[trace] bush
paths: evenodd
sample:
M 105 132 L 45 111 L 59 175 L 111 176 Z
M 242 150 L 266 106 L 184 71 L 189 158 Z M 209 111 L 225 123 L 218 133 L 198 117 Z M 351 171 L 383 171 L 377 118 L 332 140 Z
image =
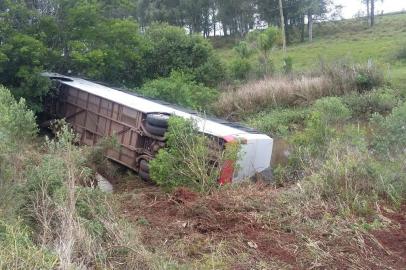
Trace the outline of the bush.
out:
M 169 190 L 180 186 L 189 187 L 200 192 L 208 192 L 216 186 L 223 160 L 236 159 L 237 149 L 230 149 L 225 152 L 218 150 L 211 149 L 209 138 L 198 132 L 197 127 L 195 122 L 178 117 L 171 117 L 169 121 L 169 128 L 166 137 L 167 137 L 166 148 L 160 150 L 156 156 L 150 163 L 150 171 L 151 177 L 156 183 Z
M 398 60 L 402 61 L 406 60 L 406 46 L 402 46 L 404 47 L 399 48 L 397 52 L 395 54 L 395 59 Z
M 383 69 L 377 66 L 371 61 L 366 64 L 349 64 L 344 61 L 342 61 L 332 64 L 328 64 L 322 63 L 322 68 L 321 73 L 328 77 L 332 82 L 333 86 L 338 90 L 334 91 L 341 94 L 341 95 L 349 92 L 355 90 L 359 92 L 363 92 L 371 90 L 375 87 L 381 86 L 384 82 L 384 78 Z
M 138 91 L 146 96 L 161 99 L 166 101 L 172 103 L 200 110 L 207 109 L 211 103 L 215 100 L 218 94 L 216 90 L 209 88 L 195 82 L 192 75 L 176 71 L 172 72 L 170 77 L 158 79 L 148 82 Z
M 391 114 L 386 117 L 378 114 L 374 114 L 371 120 L 375 133 L 374 137 L 373 144 L 375 148 L 378 152 L 383 153 L 389 156 L 395 156 L 398 154 L 402 154 L 406 153 L 406 103 L 404 103 L 398 107 L 394 108 Z
M 288 74 L 292 72 L 293 68 L 293 58 L 289 56 L 288 56 L 283 59 L 283 70 L 285 74 Z
M 348 95 L 343 96 L 343 100 L 346 105 L 351 108 L 353 117 L 358 118 L 362 117 L 369 118 L 373 113 L 377 113 L 385 115 L 391 112 L 392 110 L 398 103 L 399 98 L 394 90 L 389 88 L 380 88 L 363 94 L 355 93 L 355 92 Z
M 0 148 L 2 142 L 7 142 L 7 144 L 20 144 L 24 142 L 28 142 L 32 140 L 38 131 L 37 126 L 35 120 L 35 116 L 33 112 L 28 109 L 24 99 L 21 99 L 17 102 L 14 98 L 9 90 L 5 88 L 0 85 Z
M 32 240 L 32 232 L 19 220 L 15 221 L 11 224 L 0 219 L 0 269 L 56 269 L 58 266 L 58 257 L 48 249 L 36 245 Z
M 231 62 L 231 66 L 230 68 L 234 78 L 238 80 L 243 80 L 247 79 L 252 68 L 251 64 L 248 59 L 240 58 L 236 58 Z
M 27 159 L 31 158 L 31 144 L 38 130 L 36 125 L 34 113 L 28 109 L 24 99 L 21 99 L 17 102 L 14 98 L 9 90 L 0 85 L 0 187 L 5 188 L 2 192 L 5 199 L 6 196 L 5 186 L 19 183 L 23 178 L 23 169 Z
M 308 111 L 307 109 L 295 108 L 297 109 L 278 109 L 272 110 L 268 112 L 263 112 L 256 115 L 248 119 L 247 122 L 249 125 L 254 127 L 262 132 L 273 135 L 273 136 L 286 137 L 292 132 L 300 128 L 306 118 Z
M 247 42 L 243 41 L 241 41 L 234 47 L 234 51 L 238 54 L 240 58 L 247 59 L 252 53 L 252 51 L 249 46 Z
M 218 84 L 226 79 L 226 69 L 224 65 L 220 60 L 219 58 L 213 55 L 214 56 L 209 57 L 206 63 L 198 67 L 193 70 L 193 74 L 196 81 L 202 83 L 207 86 L 212 87 L 214 87 L 218 85 Z
M 328 125 L 333 125 L 341 123 L 346 120 L 351 116 L 351 112 L 349 108 L 344 104 L 341 98 L 337 97 L 326 97 L 316 101 L 312 108 L 312 112 L 318 112 L 320 115 L 322 120 Z

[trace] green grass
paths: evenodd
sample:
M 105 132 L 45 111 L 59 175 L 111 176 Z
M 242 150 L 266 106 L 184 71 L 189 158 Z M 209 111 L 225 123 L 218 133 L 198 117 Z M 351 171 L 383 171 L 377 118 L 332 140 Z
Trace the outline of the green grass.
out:
M 304 72 L 309 71 L 318 67 L 321 61 L 328 62 L 346 59 L 351 62 L 365 62 L 370 59 L 379 64 L 387 70 L 388 79 L 396 86 L 406 88 L 406 62 L 395 61 L 394 56 L 396 51 L 406 44 L 406 14 L 396 14 L 394 15 L 386 15 L 377 17 L 376 25 L 372 28 L 368 28 L 365 21 L 351 19 L 338 22 L 329 22 L 315 25 L 313 42 L 297 43 L 288 46 L 287 51 L 287 55 L 293 58 L 293 70 L 297 72 Z M 216 50 L 221 58 L 228 64 L 237 55 L 232 49 L 233 45 L 230 41 L 229 46 L 224 45 Z M 271 54 L 271 58 L 277 70 L 281 70 L 284 56 L 283 52 L 279 49 L 275 49 Z M 259 53 L 256 53 L 251 56 L 251 60 L 254 64 Z

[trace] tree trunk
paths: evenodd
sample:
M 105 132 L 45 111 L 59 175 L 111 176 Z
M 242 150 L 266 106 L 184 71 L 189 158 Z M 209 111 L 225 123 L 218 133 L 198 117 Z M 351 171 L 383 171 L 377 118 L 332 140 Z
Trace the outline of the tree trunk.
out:
M 305 18 L 304 14 L 301 18 L 301 37 L 300 35 L 301 42 L 304 42 L 305 40 Z
M 311 13 L 309 10 L 308 17 L 308 30 L 309 38 L 309 42 L 312 42 L 313 38 L 313 18 Z
M 371 0 L 371 6 L 370 21 L 370 25 L 371 27 L 374 26 L 375 22 L 375 0 Z
M 286 15 L 286 12 L 284 15 L 284 25 L 285 33 L 285 37 L 286 47 L 289 44 L 290 40 L 290 34 L 289 29 L 291 28 L 291 24 L 290 26 L 288 19 Z
M 281 26 L 282 36 L 283 48 L 283 52 L 287 51 L 286 50 L 286 38 L 285 25 L 285 21 L 283 11 L 283 7 L 282 0 L 279 0 L 279 6 L 280 16 Z
M 367 10 L 367 14 L 368 24 L 369 28 L 371 26 L 371 22 L 370 9 L 370 0 L 366 0 Z

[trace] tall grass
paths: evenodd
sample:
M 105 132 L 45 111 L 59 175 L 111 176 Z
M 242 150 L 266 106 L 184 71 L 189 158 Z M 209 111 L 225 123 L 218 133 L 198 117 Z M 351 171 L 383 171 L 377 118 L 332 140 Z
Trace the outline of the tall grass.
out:
M 235 89 L 230 89 L 222 93 L 219 99 L 214 106 L 218 114 L 225 116 L 247 112 L 254 112 L 269 108 L 281 106 L 291 106 L 311 103 L 317 99 L 327 96 L 338 96 L 346 94 L 356 90 L 360 92 L 367 91 L 383 83 L 383 72 L 371 62 L 370 62 L 365 65 L 350 65 L 343 63 L 339 63 L 331 65 L 322 64 L 320 71 L 313 72 L 308 75 L 294 76 L 288 76 L 284 75 L 269 77 L 262 80 L 249 82 Z

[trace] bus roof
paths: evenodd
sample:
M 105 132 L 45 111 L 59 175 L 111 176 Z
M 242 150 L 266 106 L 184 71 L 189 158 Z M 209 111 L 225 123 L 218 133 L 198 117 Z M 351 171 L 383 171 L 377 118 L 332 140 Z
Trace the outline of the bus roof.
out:
M 51 79 L 59 81 L 61 84 L 68 85 L 72 87 L 94 95 L 142 112 L 147 114 L 150 113 L 165 113 L 178 116 L 189 119 L 195 119 L 200 131 L 214 136 L 221 137 L 246 134 L 258 134 L 257 130 L 245 127 L 238 123 L 232 123 L 224 120 L 201 116 L 195 111 L 184 109 L 166 102 L 152 99 L 140 96 L 135 93 L 131 93 L 109 87 L 104 85 L 80 78 L 66 76 L 55 73 L 43 73 L 42 75 Z

